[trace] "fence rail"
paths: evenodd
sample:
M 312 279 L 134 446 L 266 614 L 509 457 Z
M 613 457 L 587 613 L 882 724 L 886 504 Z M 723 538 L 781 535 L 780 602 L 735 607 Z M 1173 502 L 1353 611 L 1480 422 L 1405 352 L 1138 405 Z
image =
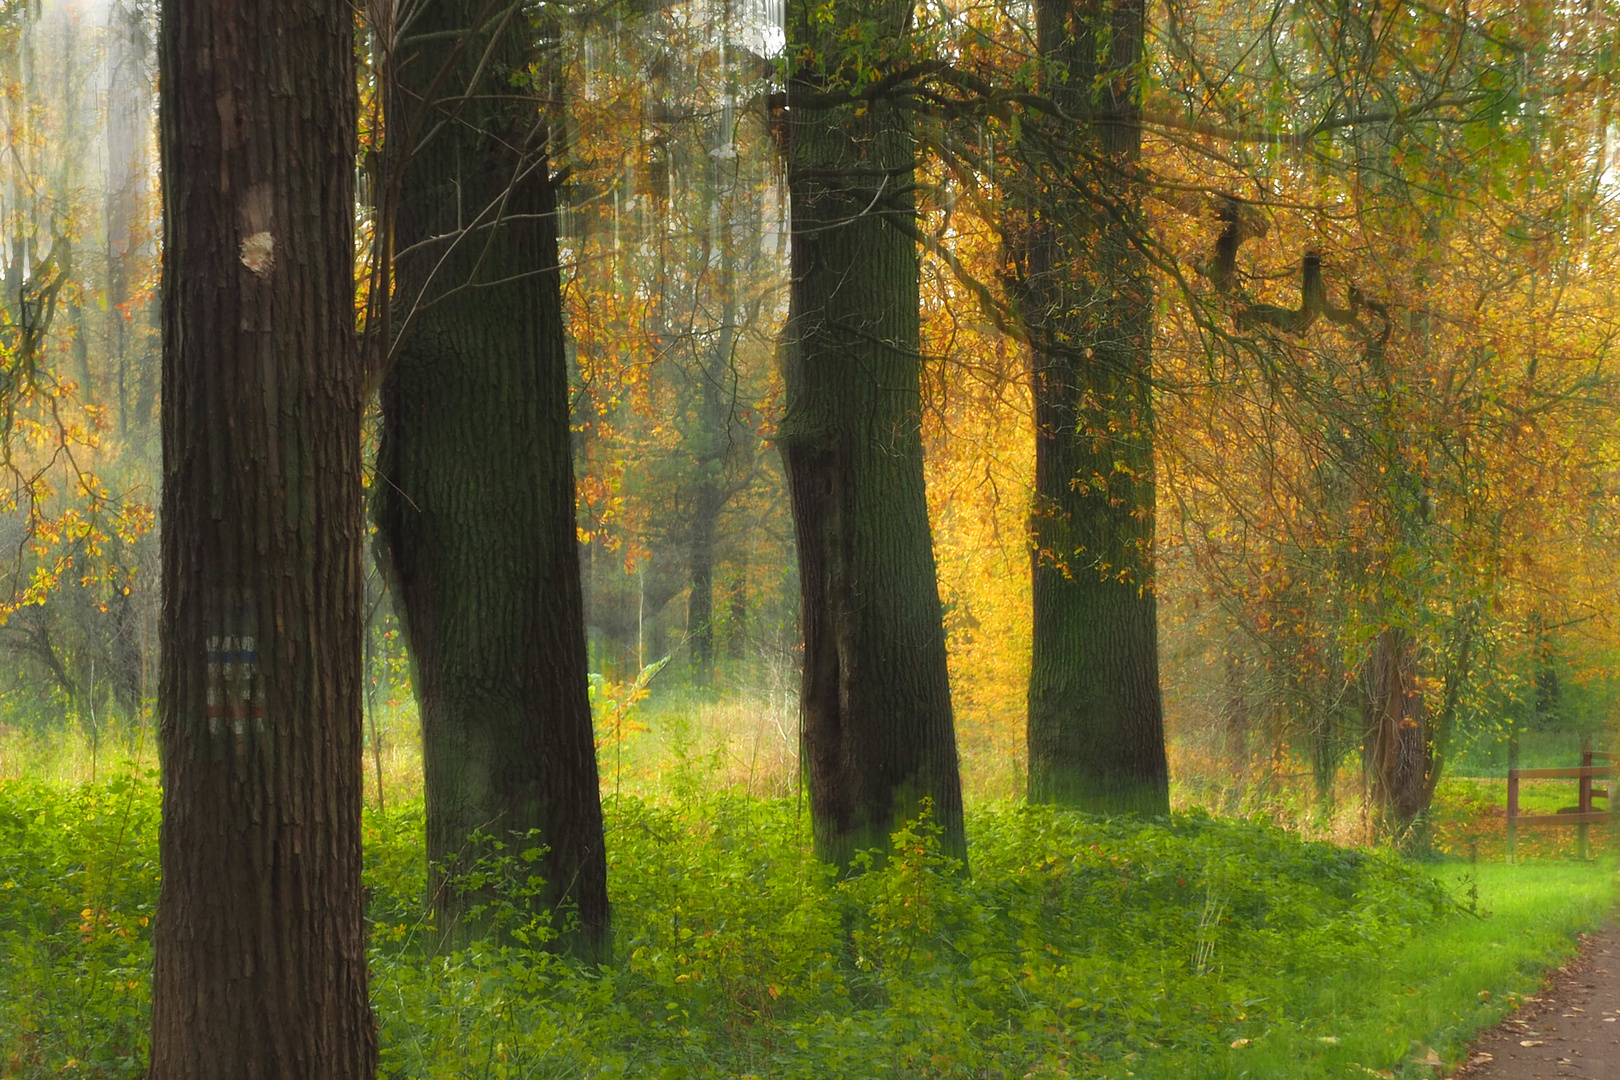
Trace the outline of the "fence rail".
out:
M 1531 769 L 1509 769 L 1508 776 L 1506 837 L 1506 856 L 1510 863 L 1514 858 L 1518 826 L 1578 826 L 1579 857 L 1586 858 L 1588 854 L 1589 828 L 1590 824 L 1607 824 L 1615 819 L 1615 811 L 1594 811 L 1593 798 L 1601 798 L 1609 802 L 1609 788 L 1593 788 L 1593 778 L 1608 778 L 1615 775 L 1615 765 L 1593 765 L 1594 758 L 1611 759 L 1609 754 L 1584 750 L 1581 767 L 1575 768 Z M 1554 814 L 1522 815 L 1519 811 L 1519 784 L 1521 779 L 1578 779 L 1578 806 L 1563 809 Z
M 1611 775 L 1613 766 L 1593 766 L 1574 768 L 1526 769 L 1511 770 L 1521 779 L 1579 778 Z

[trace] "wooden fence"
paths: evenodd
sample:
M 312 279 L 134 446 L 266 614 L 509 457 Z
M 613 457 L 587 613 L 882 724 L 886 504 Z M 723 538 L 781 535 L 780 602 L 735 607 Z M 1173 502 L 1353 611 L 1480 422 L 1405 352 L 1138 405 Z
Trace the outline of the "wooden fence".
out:
M 1601 798 L 1609 802 L 1609 788 L 1593 788 L 1593 778 L 1611 778 L 1614 772 L 1613 765 L 1593 765 L 1594 757 L 1610 761 L 1610 754 L 1588 751 L 1583 751 L 1581 767 L 1557 769 L 1510 769 L 1508 775 L 1506 834 L 1506 856 L 1510 863 L 1514 858 L 1517 830 L 1520 825 L 1535 826 L 1578 825 L 1579 858 L 1588 857 L 1589 826 L 1594 823 L 1607 823 L 1614 819 L 1613 810 L 1594 811 L 1593 798 Z M 1578 806 L 1563 809 L 1553 814 L 1522 815 L 1519 811 L 1519 783 L 1521 779 L 1579 779 Z

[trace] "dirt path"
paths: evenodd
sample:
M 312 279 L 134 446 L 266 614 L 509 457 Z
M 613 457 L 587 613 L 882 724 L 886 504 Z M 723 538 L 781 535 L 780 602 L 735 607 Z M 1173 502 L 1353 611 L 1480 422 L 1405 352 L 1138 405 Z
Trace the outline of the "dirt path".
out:
M 1620 1080 L 1620 927 L 1611 925 L 1598 933 L 1583 937 L 1579 954 L 1553 973 L 1547 988 L 1477 1040 L 1466 1062 L 1453 1075 L 1462 1080 L 1548 1080 L 1562 1076 L 1587 1080 Z

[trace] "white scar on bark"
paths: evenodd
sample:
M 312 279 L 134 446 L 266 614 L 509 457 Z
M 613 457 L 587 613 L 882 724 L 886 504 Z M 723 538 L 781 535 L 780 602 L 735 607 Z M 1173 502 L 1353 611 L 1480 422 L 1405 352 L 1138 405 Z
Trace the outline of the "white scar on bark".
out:
M 260 231 L 244 239 L 240 247 L 240 262 L 256 275 L 262 277 L 272 269 L 274 264 L 274 238 L 269 231 Z
M 249 187 L 243 194 L 237 206 L 237 226 L 240 235 L 246 236 L 240 243 L 239 256 L 241 263 L 257 276 L 263 277 L 274 268 L 274 238 L 270 231 L 273 221 L 274 192 L 270 182 L 260 182 Z

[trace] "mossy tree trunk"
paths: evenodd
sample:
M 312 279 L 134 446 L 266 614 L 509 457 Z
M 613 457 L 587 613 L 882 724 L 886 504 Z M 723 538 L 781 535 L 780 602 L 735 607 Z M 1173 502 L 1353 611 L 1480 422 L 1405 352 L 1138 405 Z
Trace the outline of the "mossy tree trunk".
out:
M 364 375 L 354 332 L 352 248 L 356 100 L 350 5 L 325 0 L 169 0 L 163 5 L 161 137 L 164 203 L 161 757 L 164 771 L 160 890 L 155 925 L 150 1078 L 183 1080 L 365 1080 L 376 1073 L 376 1029 L 369 1008 L 361 874 L 361 421 Z
M 960 781 L 940 606 L 925 492 L 920 422 L 919 267 L 915 239 L 915 123 L 905 100 L 883 95 L 857 108 L 831 84 L 851 37 L 842 32 L 856 18 L 876 21 L 882 42 L 901 41 L 910 29 L 911 4 L 887 0 L 854 10 L 834 8 L 832 23 L 816 21 L 809 3 L 789 9 L 790 56 L 807 49 L 821 56 L 819 66 L 797 69 L 788 84 L 786 132 L 792 232 L 790 306 L 784 351 L 786 408 L 777 436 L 786 469 L 800 562 L 804 664 L 801 701 L 803 755 L 817 856 L 846 867 L 858 849 L 887 849 L 891 832 L 930 799 L 946 851 L 965 859 Z
M 1008 237 L 1016 296 L 1030 341 L 1036 428 L 1036 490 L 1032 509 L 1033 641 L 1028 701 L 1029 798 L 1105 813 L 1168 813 L 1168 779 L 1160 688 L 1153 562 L 1155 500 L 1150 336 L 1154 299 L 1144 260 L 1132 242 L 1140 223 L 1140 192 L 1130 178 L 1141 149 L 1139 75 L 1144 35 L 1142 0 L 1085 5 L 1066 0 L 1036 0 L 1035 9 L 1045 91 L 1066 116 L 1060 127 L 1026 141 L 1030 167 L 1017 194 Z
M 375 508 L 383 557 L 411 653 L 422 719 L 428 852 L 433 864 L 463 866 L 478 853 L 468 838 L 479 831 L 509 844 L 534 832 L 547 851 L 537 864 L 548 889 L 530 905 L 578 922 L 565 944 L 584 955 L 599 956 L 610 946 L 603 825 L 590 709 L 561 304 L 555 192 L 541 92 L 530 89 L 538 36 L 521 5 L 483 0 L 427 0 L 399 48 L 388 114 L 390 175 L 399 179 L 394 228 L 393 356 L 382 387 L 383 417 Z M 436 870 L 429 883 L 447 945 L 488 931 L 468 913 L 489 896 L 459 892 Z

